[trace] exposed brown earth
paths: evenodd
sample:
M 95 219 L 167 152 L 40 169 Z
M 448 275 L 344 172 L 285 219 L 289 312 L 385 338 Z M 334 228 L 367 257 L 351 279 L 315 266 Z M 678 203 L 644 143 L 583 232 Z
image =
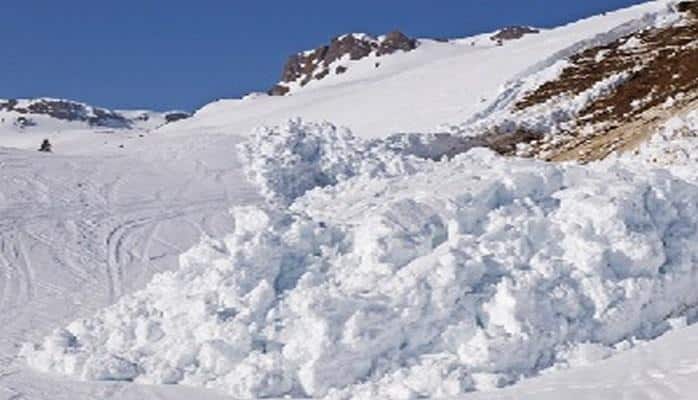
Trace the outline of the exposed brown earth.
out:
M 523 111 L 556 98 L 581 94 L 603 80 L 620 73 L 628 73 L 628 78 L 608 94 L 595 100 L 579 113 L 574 129 L 546 141 L 535 138 L 530 134 L 521 135 L 520 143 L 528 143 L 532 146 L 531 155 L 551 160 L 579 160 L 584 162 L 602 158 L 614 151 L 629 149 L 641 142 L 663 121 L 672 115 L 667 109 L 678 110 L 694 101 L 698 92 L 698 2 L 681 2 L 678 6 L 686 15 L 682 23 L 666 28 L 645 30 L 619 39 L 607 45 L 588 49 L 570 58 L 570 66 L 564 69 L 558 78 L 544 84 L 527 95 L 514 106 L 516 110 Z M 670 101 L 672 107 L 663 107 Z
M 670 108 L 656 107 L 650 109 L 639 115 L 633 120 L 622 125 L 605 130 L 596 135 L 577 139 L 562 146 L 546 158 L 552 161 L 564 161 L 577 160 L 583 163 L 602 159 L 607 157 L 614 152 L 624 152 L 634 150 L 644 142 L 666 122 L 672 117 L 683 114 L 698 108 L 698 97 L 693 97 L 691 101 L 683 102 L 681 106 L 674 106 Z

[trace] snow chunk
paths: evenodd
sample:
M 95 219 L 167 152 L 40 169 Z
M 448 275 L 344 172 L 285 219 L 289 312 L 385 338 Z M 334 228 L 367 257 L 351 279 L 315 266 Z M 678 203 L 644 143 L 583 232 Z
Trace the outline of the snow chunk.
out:
M 360 174 L 367 174 L 371 176 L 394 175 L 401 173 L 410 168 L 409 161 L 394 154 L 372 152 L 369 143 L 353 136 L 349 130 L 336 127 L 329 123 L 311 123 L 305 124 L 299 119 L 289 121 L 286 125 L 258 129 L 247 142 L 240 145 L 239 152 L 249 179 L 261 187 L 262 194 L 270 200 L 284 204 L 288 204 L 311 189 L 335 184 L 350 177 Z
M 284 125 L 257 129 L 247 141 L 239 145 L 239 152 L 249 179 L 260 186 L 263 195 L 273 203 L 288 204 L 312 189 L 334 185 L 357 175 L 364 175 L 368 177 L 386 177 L 410 174 L 427 167 L 430 161 L 452 156 L 465 151 L 475 145 L 464 138 L 448 134 L 395 134 L 383 140 L 366 141 L 356 137 L 347 128 L 339 128 L 329 123 L 305 123 L 300 119 L 294 119 Z

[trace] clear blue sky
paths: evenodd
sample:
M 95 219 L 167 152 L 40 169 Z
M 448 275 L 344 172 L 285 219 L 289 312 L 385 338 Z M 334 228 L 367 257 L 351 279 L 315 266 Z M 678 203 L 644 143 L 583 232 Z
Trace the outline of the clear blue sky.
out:
M 415 37 L 458 37 L 493 30 L 504 25 L 521 24 L 550 27 L 605 11 L 643 2 L 639 0 L 353 0 L 345 1 L 309 0 L 290 1 L 273 0 L 63 0 L 1 0 L 0 5 L 0 49 L 4 54 L 0 63 L 0 98 L 48 96 L 74 99 L 112 108 L 194 109 L 216 98 L 238 96 L 254 90 L 265 90 L 278 80 L 282 66 L 290 54 L 323 44 L 331 37 L 347 32 L 364 31 L 378 35 L 397 28 Z

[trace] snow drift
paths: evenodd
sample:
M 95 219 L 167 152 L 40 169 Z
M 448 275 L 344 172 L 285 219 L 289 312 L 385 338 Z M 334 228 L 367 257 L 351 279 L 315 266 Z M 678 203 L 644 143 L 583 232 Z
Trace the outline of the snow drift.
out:
M 158 275 L 144 290 L 129 296 L 91 318 L 79 320 L 51 335 L 41 345 L 27 345 L 22 352 L 32 367 L 88 379 L 185 384 L 219 389 L 239 398 L 293 396 L 344 398 L 390 398 L 447 397 L 470 391 L 507 385 L 556 365 L 604 357 L 635 339 L 654 338 L 669 328 L 669 319 L 689 316 L 697 300 L 698 187 L 661 170 L 650 171 L 636 164 L 618 161 L 588 166 L 556 165 L 530 160 L 503 159 L 482 148 L 439 163 L 418 161 L 409 174 L 374 174 L 354 165 L 409 156 L 387 149 L 368 151 L 363 144 L 330 128 L 308 128 L 298 124 L 270 131 L 249 143 L 267 143 L 272 149 L 259 154 L 257 171 L 289 201 L 296 198 L 291 207 L 237 207 L 232 210 L 233 233 L 221 239 L 208 238 L 181 257 L 179 270 Z M 320 144 L 317 130 L 330 130 L 337 135 Z M 290 140 L 289 159 L 272 158 Z

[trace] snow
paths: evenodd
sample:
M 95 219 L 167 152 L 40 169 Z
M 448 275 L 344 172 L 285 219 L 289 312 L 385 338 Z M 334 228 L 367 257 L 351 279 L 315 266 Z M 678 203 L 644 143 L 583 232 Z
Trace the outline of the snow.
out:
M 325 188 L 316 188 L 297 198 L 291 207 L 233 207 L 234 232 L 219 240 L 208 238 L 181 256 L 178 270 L 157 275 L 146 288 L 87 319 L 78 320 L 46 338 L 42 344 L 25 346 L 22 353 L 32 367 L 85 379 L 120 380 L 164 384 L 178 383 L 217 389 L 239 398 L 290 396 L 342 398 L 404 398 L 452 396 L 509 385 L 553 367 L 582 365 L 608 357 L 617 347 L 657 337 L 671 328 L 668 318 L 693 317 L 690 307 L 698 301 L 695 239 L 698 231 L 698 187 L 661 170 L 649 170 L 618 162 L 590 166 L 556 165 L 530 160 L 505 160 L 481 148 L 447 161 L 422 164 L 416 173 L 385 178 L 361 173 Z M 305 126 L 294 122 L 288 129 L 271 129 L 259 135 L 317 139 L 317 125 L 308 125 L 308 135 L 298 134 Z M 327 136 L 340 143 L 319 153 L 314 143 L 299 153 L 333 159 L 333 151 L 344 155 L 347 136 Z M 274 159 L 279 148 L 264 146 L 253 147 L 261 160 Z M 364 161 L 376 156 L 364 152 Z
M 260 128 L 239 146 L 240 156 L 249 180 L 256 183 L 267 200 L 287 205 L 314 188 L 334 185 L 357 175 L 376 177 L 408 175 L 415 172 L 429 160 L 441 158 L 463 141 L 450 135 L 394 135 L 384 140 L 365 141 L 355 136 L 345 128 L 338 128 L 329 123 L 305 123 L 299 118 L 281 126 Z
M 637 37 L 632 37 L 629 39 L 619 47 L 619 50 L 628 52 L 632 52 L 637 49 L 641 47 L 643 43 L 641 39 Z
M 29 113 L 21 113 L 14 111 L 0 110 L 0 145 L 10 147 L 29 149 L 37 149 L 44 138 L 48 138 L 52 144 L 63 144 L 70 145 L 75 142 L 83 142 L 88 135 L 94 136 L 90 142 L 108 143 L 110 141 L 104 139 L 104 135 L 115 133 L 129 138 L 138 137 L 167 124 L 166 117 L 170 112 L 158 112 L 146 110 L 116 110 L 112 111 L 128 120 L 129 126 L 120 125 L 96 127 L 90 125 L 87 121 L 58 119 L 45 114 Z M 87 104 L 64 99 L 46 98 L 38 98 L 36 99 L 16 99 L 18 107 L 25 108 L 32 104 L 43 102 L 66 102 L 79 109 L 83 117 L 87 118 L 96 117 L 95 108 Z M 22 127 L 16 122 L 18 118 L 27 118 L 34 123 L 30 126 Z M 112 110 L 101 109 L 108 112 Z
M 676 13 L 671 10 L 667 1 L 653 1 L 549 30 L 498 46 L 489 39 L 489 34 L 443 42 L 420 38 L 420 46 L 414 51 L 396 53 L 386 57 L 370 57 L 341 64 L 349 67 L 348 72 L 338 75 L 334 74 L 283 97 L 263 96 L 243 100 L 227 99 L 214 102 L 197 111 L 193 118 L 162 130 L 169 134 L 193 133 L 203 130 L 211 132 L 245 134 L 262 125 L 271 126 L 282 124 L 289 119 L 300 117 L 307 121 L 329 121 L 338 126 L 348 127 L 356 136 L 363 138 L 382 138 L 397 132 L 439 132 L 443 126 L 459 125 L 487 109 L 500 91 L 508 89 L 508 84 L 542 70 L 584 48 L 601 45 L 643 28 L 667 23 L 676 19 Z
M 241 139 L 235 136 L 205 135 L 171 138 L 153 134 L 141 138 L 132 133 L 103 135 L 85 131 L 71 133 L 62 141 L 57 139 L 53 154 L 43 154 L 34 150 L 41 140 L 28 133 L 29 150 L 0 148 L 0 304 L 0 398 L 4 398 L 5 389 L 31 399 L 109 398 L 116 392 L 104 385 L 80 385 L 36 374 L 16 357 L 22 342 L 38 340 L 55 329 L 78 317 L 85 317 L 115 302 L 120 296 L 143 288 L 154 274 L 175 267 L 180 254 L 198 242 L 203 234 L 218 236 L 230 230 L 227 211 L 231 205 L 260 201 L 255 188 L 247 183 L 236 159 L 229 156 Z M 151 398 L 161 389 L 135 388 L 124 391 L 134 393 L 136 399 Z M 162 389 L 168 398 L 193 396 L 173 394 L 171 390 Z
M 631 162 L 635 162 L 659 168 L 667 168 L 675 175 L 690 182 L 698 183 L 698 173 L 695 169 L 696 157 L 698 153 L 698 109 L 693 109 L 682 115 L 677 115 L 669 120 L 653 135 L 634 152 L 620 157 Z
M 452 397 L 471 399 L 691 398 L 696 389 L 696 247 L 698 216 L 698 179 L 693 158 L 698 119 L 694 112 L 677 117 L 635 153 L 586 166 L 501 158 L 454 134 L 421 134 L 453 126 L 456 134 L 478 119 L 504 115 L 518 95 L 560 72 L 566 53 L 675 18 L 663 0 L 596 17 L 498 47 L 470 38 L 443 43 L 424 41 L 417 51 L 384 57 L 380 68 L 359 62 L 341 77 L 333 75 L 286 98 L 258 95 L 212 103 L 190 119 L 156 129 L 149 127 L 106 135 L 83 126 L 55 126 L 48 118 L 27 134 L 2 126 L 2 145 L 0 161 L 0 398 L 59 399 L 113 399 L 257 397 L 395 398 Z M 614 87 L 624 76 L 614 76 L 579 98 L 555 100 L 538 112 L 510 119 L 552 129 L 588 99 Z M 39 154 L 34 148 L 49 134 L 56 154 Z
M 509 106 L 497 111 L 490 111 L 488 115 L 482 114 L 474 121 L 469 121 L 457 126 L 448 127 L 450 131 L 460 135 L 475 136 L 496 126 L 500 133 L 513 133 L 519 131 L 525 131 L 534 132 L 552 137 L 573 129 L 581 112 L 595 101 L 611 93 L 630 78 L 632 74 L 626 71 L 611 75 L 596 83 L 590 88 L 578 94 L 572 95 L 567 94 L 553 97 L 541 104 L 537 104 L 522 110 L 518 110 Z M 515 86 L 516 90 L 506 96 L 506 101 L 513 100 L 512 94 L 524 93 L 557 76 L 567 66 L 567 62 L 562 61 L 533 75 Z

